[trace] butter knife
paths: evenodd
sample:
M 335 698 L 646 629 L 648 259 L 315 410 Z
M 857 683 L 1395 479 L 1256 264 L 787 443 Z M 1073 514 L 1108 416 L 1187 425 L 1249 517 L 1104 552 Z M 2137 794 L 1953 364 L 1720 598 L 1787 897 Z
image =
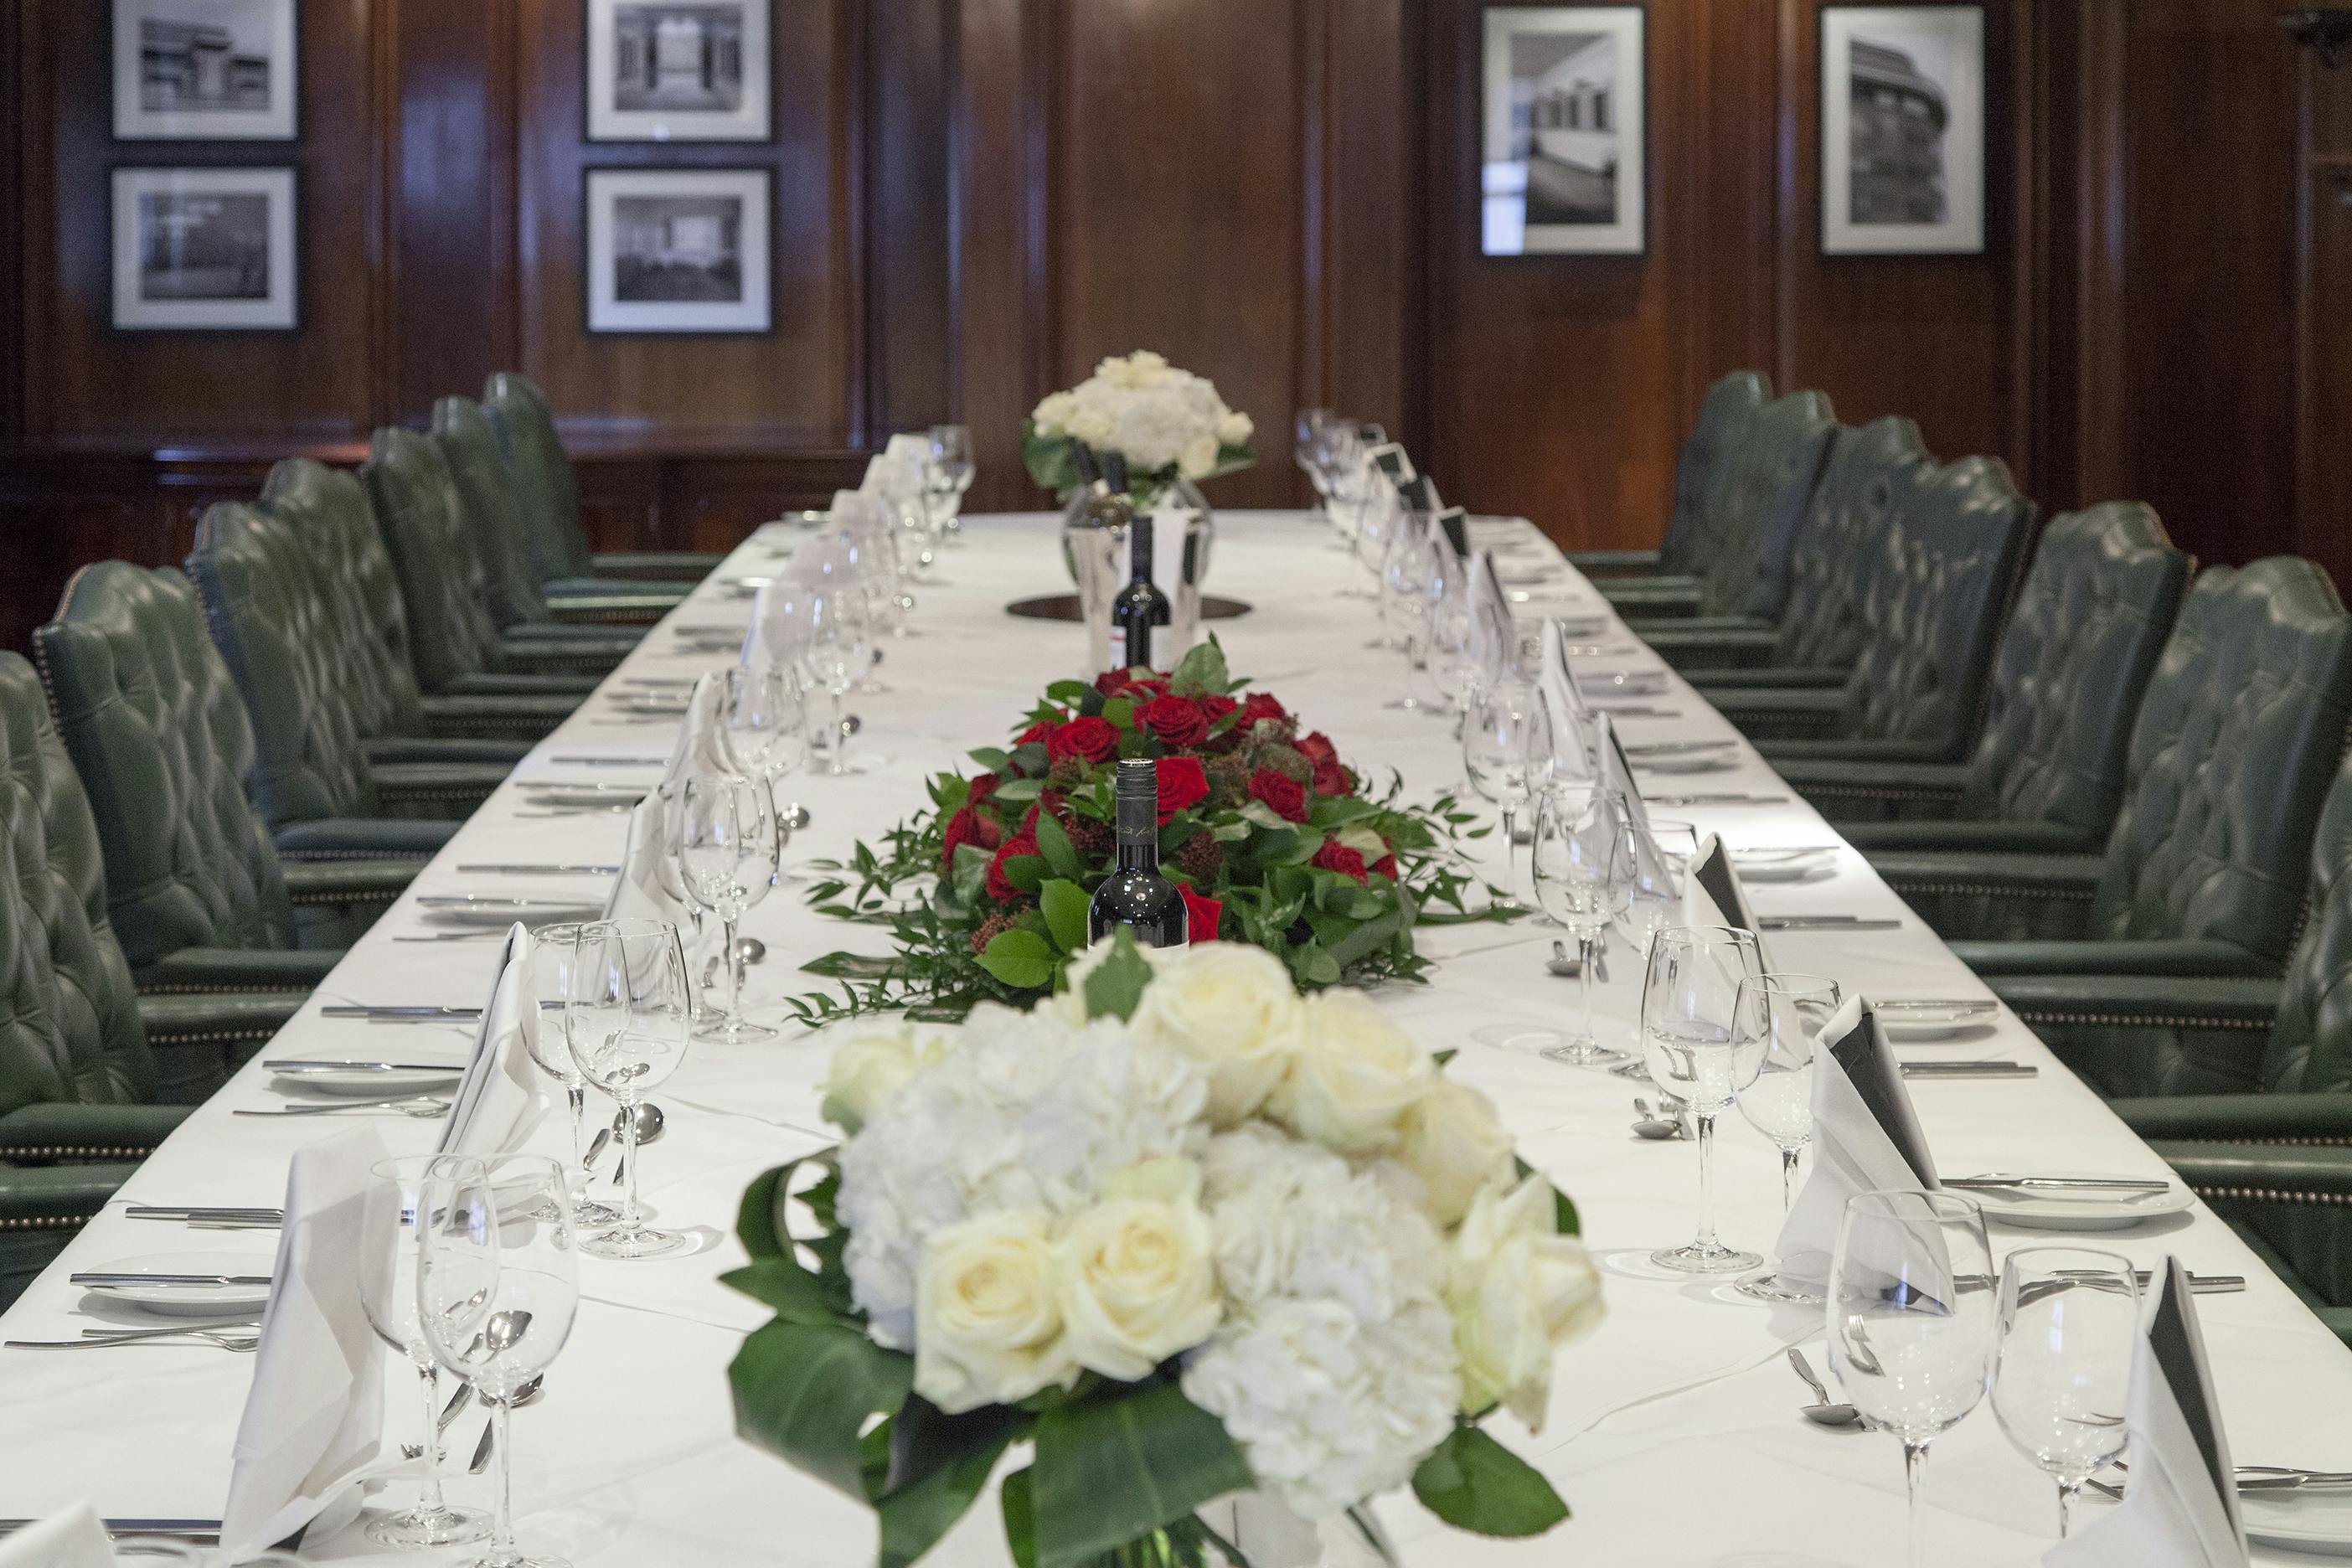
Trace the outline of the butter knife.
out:
M 2038 1076 L 2038 1066 L 2002 1060 L 1980 1061 L 1928 1061 L 1902 1063 L 1899 1069 L 1905 1078 L 1959 1079 L 2027 1078 Z
M 2171 1183 L 2157 1179 L 2042 1176 L 1989 1176 L 1939 1178 L 1940 1186 L 1968 1190 L 2008 1190 L 2029 1189 L 2158 1192 L 2169 1191 Z
M 196 1544 L 217 1545 L 221 1523 L 215 1520 L 109 1518 L 101 1521 L 101 1527 L 110 1539 L 129 1536 L 166 1537 Z M 21 1519 L 0 1519 L 0 1537 L 23 1530 L 39 1521 Z
M 1679 807 L 1748 805 L 1758 805 L 1787 804 L 1790 797 L 1784 795 L 1761 795 L 1733 793 L 1687 794 L 1644 795 L 1644 800 L 1651 805 Z
M 120 1273 L 96 1271 L 71 1274 L 68 1278 L 68 1283 L 88 1287 L 109 1288 L 148 1286 L 198 1287 L 233 1286 L 271 1286 L 274 1281 L 271 1276 L 247 1276 L 145 1273 Z
M 1899 929 L 1903 922 L 1895 919 L 1858 919 L 1852 917 L 1760 917 L 1759 922 L 1761 930 L 1776 931 L 1869 931 Z
M 583 875 L 609 876 L 619 874 L 620 868 L 616 865 L 558 864 L 466 864 L 456 867 L 457 871 L 463 874 L 530 876 Z
M 410 1063 L 341 1060 L 279 1059 L 264 1061 L 265 1070 L 293 1075 L 331 1071 L 357 1070 L 373 1073 L 402 1071 L 425 1071 L 461 1074 L 466 1065 L 454 1063 Z

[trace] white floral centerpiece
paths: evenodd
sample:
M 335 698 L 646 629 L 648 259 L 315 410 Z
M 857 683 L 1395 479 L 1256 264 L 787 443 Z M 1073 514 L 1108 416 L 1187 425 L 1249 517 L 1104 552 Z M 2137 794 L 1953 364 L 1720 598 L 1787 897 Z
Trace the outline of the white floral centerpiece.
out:
M 1097 452 L 1118 452 L 1128 465 L 1130 493 L 1144 510 L 1181 481 L 1200 481 L 1251 466 L 1254 425 L 1248 415 L 1229 409 L 1211 381 L 1171 365 L 1158 353 L 1139 351 L 1102 360 L 1092 375 L 1074 388 L 1050 395 L 1037 405 L 1024 430 L 1024 459 L 1034 479 L 1043 487 L 1066 494 L 1080 483 L 1070 447 L 1079 442 Z
M 1407 1484 L 1448 1523 L 1486 1534 L 1536 1535 L 1567 1516 L 1549 1483 L 1476 1425 L 1499 1406 L 1536 1427 L 1547 1406 L 1556 1349 L 1599 1321 L 1600 1285 L 1567 1202 L 1517 1162 L 1492 1106 L 1352 991 L 1298 995 L 1283 963 L 1257 947 L 1222 942 L 1144 954 L 1124 932 L 1074 966 L 1068 989 L 1028 1014 L 982 1004 L 961 1026 L 873 1024 L 842 1042 L 832 1061 L 824 1113 L 848 1134 L 819 1182 L 798 1192 L 787 1165 L 747 1192 L 740 1228 L 753 1262 L 726 1279 L 779 1313 L 746 1342 L 730 1372 L 740 1432 L 878 1511 L 883 1568 L 913 1563 L 967 1511 L 1012 1444 L 1031 1442 L 1034 1458 L 1004 1479 L 1000 1506 L 1013 1558 L 1026 1568 L 1247 1562 L 1198 1510 L 1225 1495 L 1259 1490 L 1308 1522 L 1354 1516 L 1371 1497 Z M 787 1227 L 787 1199 L 804 1203 L 815 1224 Z

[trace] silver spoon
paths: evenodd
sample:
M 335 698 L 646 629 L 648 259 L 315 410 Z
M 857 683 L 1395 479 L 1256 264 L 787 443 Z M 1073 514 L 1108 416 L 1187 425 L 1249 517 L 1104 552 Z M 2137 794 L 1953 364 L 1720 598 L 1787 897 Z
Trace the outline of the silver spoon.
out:
M 1861 1419 L 1853 1405 L 1831 1401 L 1827 1391 L 1798 1348 L 1790 1345 L 1786 1353 L 1794 1370 L 1816 1395 L 1817 1402 L 1801 1407 L 1801 1414 L 1808 1419 L 1823 1426 L 1843 1427 L 1853 1426 Z
M 620 1132 L 623 1116 L 635 1115 L 635 1144 L 640 1149 L 659 1140 L 665 1131 L 666 1116 L 658 1106 L 648 1101 L 640 1103 L 631 1111 L 624 1111 L 616 1114 L 614 1131 L 616 1138 Z M 625 1176 L 625 1160 L 617 1157 L 612 1180 L 618 1184 Z
M 1633 1131 L 1641 1137 L 1652 1140 L 1675 1140 L 1684 1136 L 1680 1121 L 1654 1115 L 1647 1100 L 1636 1097 L 1634 1102 L 1639 1119 L 1633 1125 Z
M 740 937 L 735 943 L 734 952 L 739 963 L 749 965 L 758 963 L 763 961 L 767 952 L 764 942 L 756 938 Z

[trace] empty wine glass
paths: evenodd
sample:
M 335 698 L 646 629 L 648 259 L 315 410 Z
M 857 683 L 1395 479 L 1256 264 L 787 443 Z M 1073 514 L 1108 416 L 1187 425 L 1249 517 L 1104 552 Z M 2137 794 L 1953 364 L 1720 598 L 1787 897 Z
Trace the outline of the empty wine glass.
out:
M 722 750 L 740 773 L 772 784 L 796 765 L 806 748 L 804 701 L 797 680 L 776 666 L 735 667 L 721 672 L 718 709 L 718 726 Z
M 586 1228 L 616 1222 L 620 1211 L 586 1196 L 591 1176 L 584 1164 L 586 1084 L 569 1047 L 570 1005 L 582 925 L 574 922 L 541 927 L 535 933 L 529 963 L 532 1005 L 538 1008 L 537 1027 L 524 1036 L 535 1063 L 564 1086 L 572 1124 L 572 1163 L 568 1168 L 574 1222 Z
M 2022 1247 L 2008 1255 L 2001 1268 L 1991 1402 L 1996 1418 L 2011 1443 L 2057 1483 L 2060 1538 L 2069 1533 L 2073 1504 L 2084 1480 L 2119 1458 L 2126 1444 L 2126 1405 L 2138 1328 L 2139 1302 L 2133 1264 L 2110 1252 L 2061 1246 Z
M 1352 589 L 1345 590 L 1351 596 L 1381 597 L 1383 569 L 1392 540 L 1407 524 L 1411 517 L 1392 486 L 1375 471 L 1371 474 L 1352 510 L 1353 542 L 1357 562 L 1374 579 L 1368 595 Z
M 530 1155 L 435 1157 L 420 1194 L 415 1283 L 418 1321 L 440 1367 L 468 1383 L 491 1414 L 496 1460 L 493 1521 L 487 1549 L 472 1568 L 566 1568 L 563 1559 L 526 1556 L 516 1548 L 511 1527 L 511 1413 L 515 1401 L 542 1376 L 568 1339 L 578 1310 L 577 1241 L 567 1194 L 568 1179 L 555 1161 Z
M 688 1245 L 684 1236 L 646 1227 L 640 1205 L 637 1110 L 646 1092 L 667 1079 L 683 1059 L 692 1030 L 692 1003 L 683 952 L 675 927 L 666 921 L 622 920 L 583 927 L 572 1001 L 572 1049 L 588 1082 L 612 1097 L 619 1106 L 620 1157 L 625 1168 L 623 1208 L 614 1229 L 587 1239 L 582 1249 L 604 1258 L 639 1258 L 671 1253 Z
M 439 1429 L 441 1366 L 418 1319 L 416 1285 L 419 1223 L 427 1175 L 439 1156 L 425 1155 L 377 1162 L 372 1168 L 360 1215 L 358 1288 L 366 1318 L 378 1337 L 407 1358 L 419 1375 L 423 1404 L 423 1474 L 418 1500 L 411 1509 L 373 1521 L 367 1533 L 381 1544 L 404 1548 L 459 1544 L 482 1539 L 489 1531 L 488 1518 L 478 1510 L 449 1507 L 444 1500 Z
M 1657 931 L 1682 923 L 1688 868 L 1696 856 L 1697 835 L 1691 824 L 1654 817 L 1632 829 L 1638 836 L 1633 882 L 1619 925 L 1635 953 L 1645 952 Z
M 743 1017 L 738 967 L 732 963 L 738 923 L 746 911 L 762 900 L 776 881 L 782 833 L 771 793 L 763 782 L 736 774 L 693 775 L 681 787 L 676 821 L 681 878 L 689 900 L 719 918 L 730 986 L 726 1011 L 709 1032 L 732 1041 L 772 1037 L 776 1031 Z
M 1630 877 L 1632 847 L 1624 827 L 1622 796 L 1588 783 L 1551 787 L 1538 799 L 1530 851 L 1532 885 L 1540 909 L 1576 938 L 1579 953 L 1580 1009 L 1577 1032 L 1541 1049 L 1544 1058 L 1574 1067 L 1620 1061 L 1623 1054 L 1601 1047 L 1593 1029 L 1592 984 L 1599 938 L 1621 910 Z
M 1535 687 L 1524 681 L 1504 681 L 1474 689 L 1465 719 L 1462 736 L 1466 774 L 1474 790 L 1498 807 L 1505 868 L 1505 908 L 1519 909 L 1517 847 L 1520 812 L 1528 802 L 1538 754 L 1548 755 L 1551 743 L 1549 725 Z
M 1692 1243 L 1652 1253 L 1652 1261 L 1664 1268 L 1690 1273 L 1738 1272 L 1760 1264 L 1759 1255 L 1725 1246 L 1716 1237 L 1712 1168 L 1715 1120 L 1733 1104 L 1745 1073 L 1755 1072 L 1755 1059 L 1735 1049 L 1736 1022 L 1742 984 L 1763 972 L 1760 949 L 1754 932 L 1726 927 L 1669 927 L 1657 932 L 1649 945 L 1641 1005 L 1641 1034 L 1647 1071 L 1656 1086 L 1685 1101 L 1696 1119 L 1701 1194 L 1698 1230 Z
M 1849 1403 L 1875 1427 L 1893 1434 L 1902 1444 L 1906 1468 L 1910 1568 L 1923 1568 L 1926 1549 L 1923 1491 L 1929 1443 L 1967 1416 L 1984 1397 L 1994 1354 L 1998 1297 L 1981 1209 L 1971 1200 L 1943 1193 L 1885 1191 L 1861 1194 L 1848 1200 L 1834 1248 L 1825 1303 L 1829 1358 Z
M 820 587 L 812 589 L 797 601 L 806 631 L 798 642 L 810 688 L 823 689 L 831 697 L 831 722 L 823 731 L 826 773 L 841 776 L 851 771 L 844 758 L 852 727 L 845 711 L 845 696 L 870 670 L 874 650 L 868 617 L 851 592 Z
M 976 471 L 969 427 L 957 423 L 930 426 L 927 498 L 931 505 L 936 528 L 950 539 L 961 533 L 960 513 L 965 493 L 972 483 Z
M 1780 1152 L 1785 1214 L 1792 1206 L 1801 1156 L 1812 1136 L 1811 1099 L 1814 1058 L 1819 1035 L 1843 1002 L 1839 985 L 1823 976 L 1773 971 L 1745 981 L 1735 1006 L 1734 1049 L 1756 1060 L 1752 1068 L 1743 1060 L 1737 1073 L 1746 1083 L 1737 1093 L 1738 1107 L 1748 1121 L 1769 1138 Z M 1783 1282 L 1773 1271 L 1741 1278 L 1736 1288 L 1752 1298 L 1777 1302 L 1818 1303 L 1819 1293 Z

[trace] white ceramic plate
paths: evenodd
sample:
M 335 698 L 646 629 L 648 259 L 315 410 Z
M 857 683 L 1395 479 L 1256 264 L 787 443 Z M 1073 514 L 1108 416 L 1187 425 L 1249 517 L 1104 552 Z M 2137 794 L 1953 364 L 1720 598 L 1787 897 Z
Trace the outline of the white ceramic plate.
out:
M 1824 854 L 1811 857 L 1781 858 L 1753 862 L 1734 856 L 1733 865 L 1743 883 L 1783 883 L 1823 879 L 1834 869 L 1834 856 Z
M 446 895 L 421 897 L 415 901 L 436 923 L 465 926 L 504 925 L 519 921 L 529 926 L 572 921 L 591 921 L 602 918 L 603 902 L 569 901 L 556 899 L 515 899 Z
M 1934 1008 L 1889 1008 L 1877 1010 L 1877 1017 L 1891 1040 L 1916 1042 L 1946 1039 L 1995 1021 L 1999 1015 L 1999 1003 L 1990 1000 Z
M 423 1091 L 454 1085 L 464 1072 L 463 1067 L 454 1065 L 446 1068 L 383 1070 L 359 1067 L 324 1070 L 273 1073 L 276 1086 L 281 1089 L 297 1088 L 332 1096 L 364 1096 Z M 452 1022 L 469 1025 L 469 1020 L 457 1019 Z
M 2080 1196 L 2054 1194 L 2047 1191 L 1953 1189 L 1979 1201 L 1986 1216 L 2022 1226 L 2061 1230 L 2116 1230 L 2188 1209 L 2193 1201 L 2190 1193 L 2176 1184 L 2162 1192 L 2139 1194 L 2086 1193 Z M 2060 1171 L 2048 1174 L 2074 1176 L 2104 1176 L 2114 1173 Z
M 2248 1538 L 2253 1544 L 2288 1548 L 2322 1556 L 2352 1557 L 2352 1489 L 2330 1488 L 2286 1492 L 2240 1492 L 2239 1504 Z
M 528 784 L 522 785 L 529 804 L 541 806 L 556 805 L 577 806 L 632 806 L 648 792 L 648 786 L 640 784 L 568 783 Z
M 218 1317 L 251 1312 L 266 1305 L 269 1287 L 239 1285 L 135 1286 L 82 1286 L 94 1296 L 131 1304 L 165 1315 Z M 121 1274 L 142 1273 L 268 1277 L 274 1272 L 275 1253 L 181 1252 L 135 1257 L 98 1265 L 82 1271 Z

